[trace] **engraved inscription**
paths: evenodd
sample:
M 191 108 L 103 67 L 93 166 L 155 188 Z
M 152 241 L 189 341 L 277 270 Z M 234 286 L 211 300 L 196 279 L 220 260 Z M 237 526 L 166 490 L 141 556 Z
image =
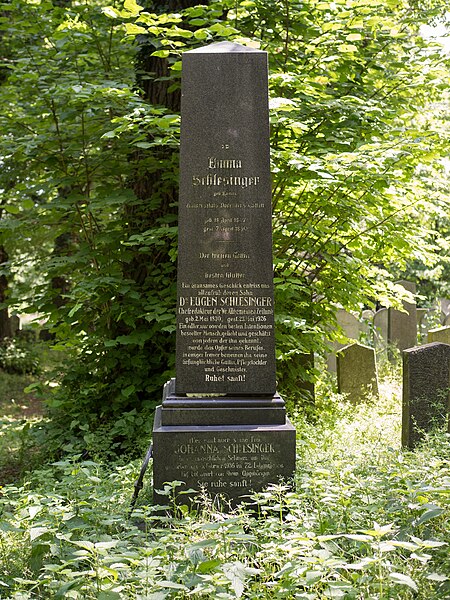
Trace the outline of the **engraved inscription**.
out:
M 239 439 L 232 435 L 221 433 L 216 436 L 209 436 L 207 440 L 201 438 L 194 435 L 176 444 L 174 448 L 174 453 L 177 457 L 176 466 L 180 479 L 189 481 L 192 486 L 205 487 L 211 493 L 218 493 L 223 489 L 228 491 L 241 488 L 248 490 L 261 487 L 261 482 L 272 483 L 277 482 L 284 467 L 283 458 L 283 447 L 281 443 L 276 441 L 274 435 L 268 440 L 267 436 L 247 434 L 245 438 Z
M 274 318 L 271 249 L 270 202 L 270 188 L 266 180 L 263 193 L 258 191 L 262 177 L 240 157 L 239 148 L 229 144 L 219 144 L 216 152 L 210 152 L 196 163 L 204 169 L 194 167 L 186 182 L 185 200 L 181 207 L 185 219 L 189 221 L 191 235 L 182 254 L 178 277 L 177 322 L 177 381 L 180 373 L 196 382 L 186 392 L 192 393 L 257 392 L 257 386 L 266 393 L 274 392 Z M 259 372 L 268 379 L 273 370 L 273 384 L 263 385 Z M 269 267 L 261 265 L 261 243 L 265 249 L 264 255 Z M 268 239 L 261 239 L 261 224 L 266 220 L 268 227 L 263 229 Z M 189 270 L 194 261 L 193 276 L 189 276 Z M 196 250 L 187 258 L 192 247 Z

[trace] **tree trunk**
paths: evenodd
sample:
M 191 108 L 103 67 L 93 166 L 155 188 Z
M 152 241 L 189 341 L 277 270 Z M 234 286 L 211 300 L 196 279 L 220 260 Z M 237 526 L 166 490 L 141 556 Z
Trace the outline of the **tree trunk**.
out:
M 158 148 L 153 147 L 151 151 L 153 156 L 164 166 L 160 169 L 144 172 L 137 161 L 138 165 L 137 174 L 132 184 L 133 190 L 142 203 L 138 206 L 126 206 L 126 216 L 131 229 L 137 232 L 142 232 L 156 226 L 160 217 L 170 214 L 176 214 L 177 210 L 176 206 L 178 198 L 178 183 L 169 184 L 165 174 L 164 163 L 172 157 L 173 151 L 164 147 Z M 161 105 L 176 113 L 180 112 L 181 96 L 180 90 L 168 91 L 174 82 L 168 78 L 170 74 L 168 60 L 150 55 L 155 49 L 152 38 L 148 36 L 142 36 L 136 62 L 136 80 L 146 101 L 153 105 Z M 137 253 L 135 259 L 127 267 L 126 276 L 141 284 L 146 280 L 149 285 L 149 266 L 169 260 L 168 249 L 163 257 L 159 249 L 157 254 L 151 255 L 144 253 Z M 198 0 L 170 0 L 165 6 L 159 7 L 152 3 L 152 10 L 163 12 L 180 10 L 198 5 Z M 160 199 L 159 206 L 150 210 L 145 205 L 156 197 Z
M 7 307 L 0 308 L 0 341 L 6 338 L 11 338 L 12 336 L 11 322 L 9 316 Z M 8 278 L 3 272 L 0 276 L 0 305 L 6 302 L 8 290 Z M 8 255 L 4 246 L 0 244 L 0 268 L 4 268 L 8 261 Z

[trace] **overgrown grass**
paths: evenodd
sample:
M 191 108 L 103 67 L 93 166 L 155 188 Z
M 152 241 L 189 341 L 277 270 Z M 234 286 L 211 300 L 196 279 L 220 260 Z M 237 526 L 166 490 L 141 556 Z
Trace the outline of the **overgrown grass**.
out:
M 383 384 L 381 400 L 350 407 L 336 395 L 323 403 L 323 417 L 313 424 L 294 415 L 298 431 L 298 467 L 295 493 L 278 485 L 252 498 L 257 510 L 224 511 L 205 497 L 196 513 L 183 506 L 170 513 L 151 505 L 150 465 L 138 508 L 128 518 L 129 506 L 140 462 L 123 465 L 82 461 L 78 456 L 35 470 L 19 485 L 6 485 L 0 492 L 0 598 L 150 599 L 154 600 L 200 598 L 228 599 L 293 598 L 304 600 L 335 598 L 368 600 L 396 598 L 426 600 L 450 598 L 450 437 L 442 433 L 431 436 L 414 452 L 400 450 L 400 402 L 398 381 L 390 376 Z M 169 508 L 177 489 L 166 488 Z

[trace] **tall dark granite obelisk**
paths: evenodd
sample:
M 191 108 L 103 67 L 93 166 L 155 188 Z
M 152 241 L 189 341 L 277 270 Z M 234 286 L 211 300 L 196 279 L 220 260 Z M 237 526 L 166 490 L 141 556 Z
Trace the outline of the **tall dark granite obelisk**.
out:
M 157 408 L 153 436 L 153 467 L 155 498 L 165 482 L 176 480 L 185 482 L 187 488 L 205 489 L 213 496 L 220 494 L 234 502 L 254 490 L 260 490 L 269 484 L 291 479 L 295 469 L 295 430 L 286 417 L 284 402 L 276 392 L 275 367 L 274 320 L 269 133 L 267 53 L 230 42 L 222 42 L 184 53 L 183 57 L 180 176 L 176 378 L 165 386 L 162 405 Z

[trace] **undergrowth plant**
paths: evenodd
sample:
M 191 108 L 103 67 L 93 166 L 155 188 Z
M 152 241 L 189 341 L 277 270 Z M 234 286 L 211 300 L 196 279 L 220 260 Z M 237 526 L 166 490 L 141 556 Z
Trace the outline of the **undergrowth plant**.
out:
M 335 395 L 333 408 L 314 424 L 296 417 L 299 445 L 295 492 L 279 484 L 248 498 L 248 504 L 233 510 L 200 493 L 196 509 L 178 500 L 174 511 L 174 496 L 178 494 L 176 482 L 162 490 L 166 506 L 152 506 L 150 469 L 139 502 L 129 518 L 131 496 L 140 463 L 121 464 L 84 461 L 78 454 L 32 472 L 21 485 L 3 487 L 0 491 L 0 598 L 161 599 L 216 598 L 220 599 L 295 598 L 306 600 L 335 598 L 387 600 L 393 598 L 426 600 L 450 598 L 450 468 L 450 437 L 441 432 L 429 436 L 415 452 L 400 450 L 400 403 L 398 382 L 384 381 L 382 400 L 351 407 Z

